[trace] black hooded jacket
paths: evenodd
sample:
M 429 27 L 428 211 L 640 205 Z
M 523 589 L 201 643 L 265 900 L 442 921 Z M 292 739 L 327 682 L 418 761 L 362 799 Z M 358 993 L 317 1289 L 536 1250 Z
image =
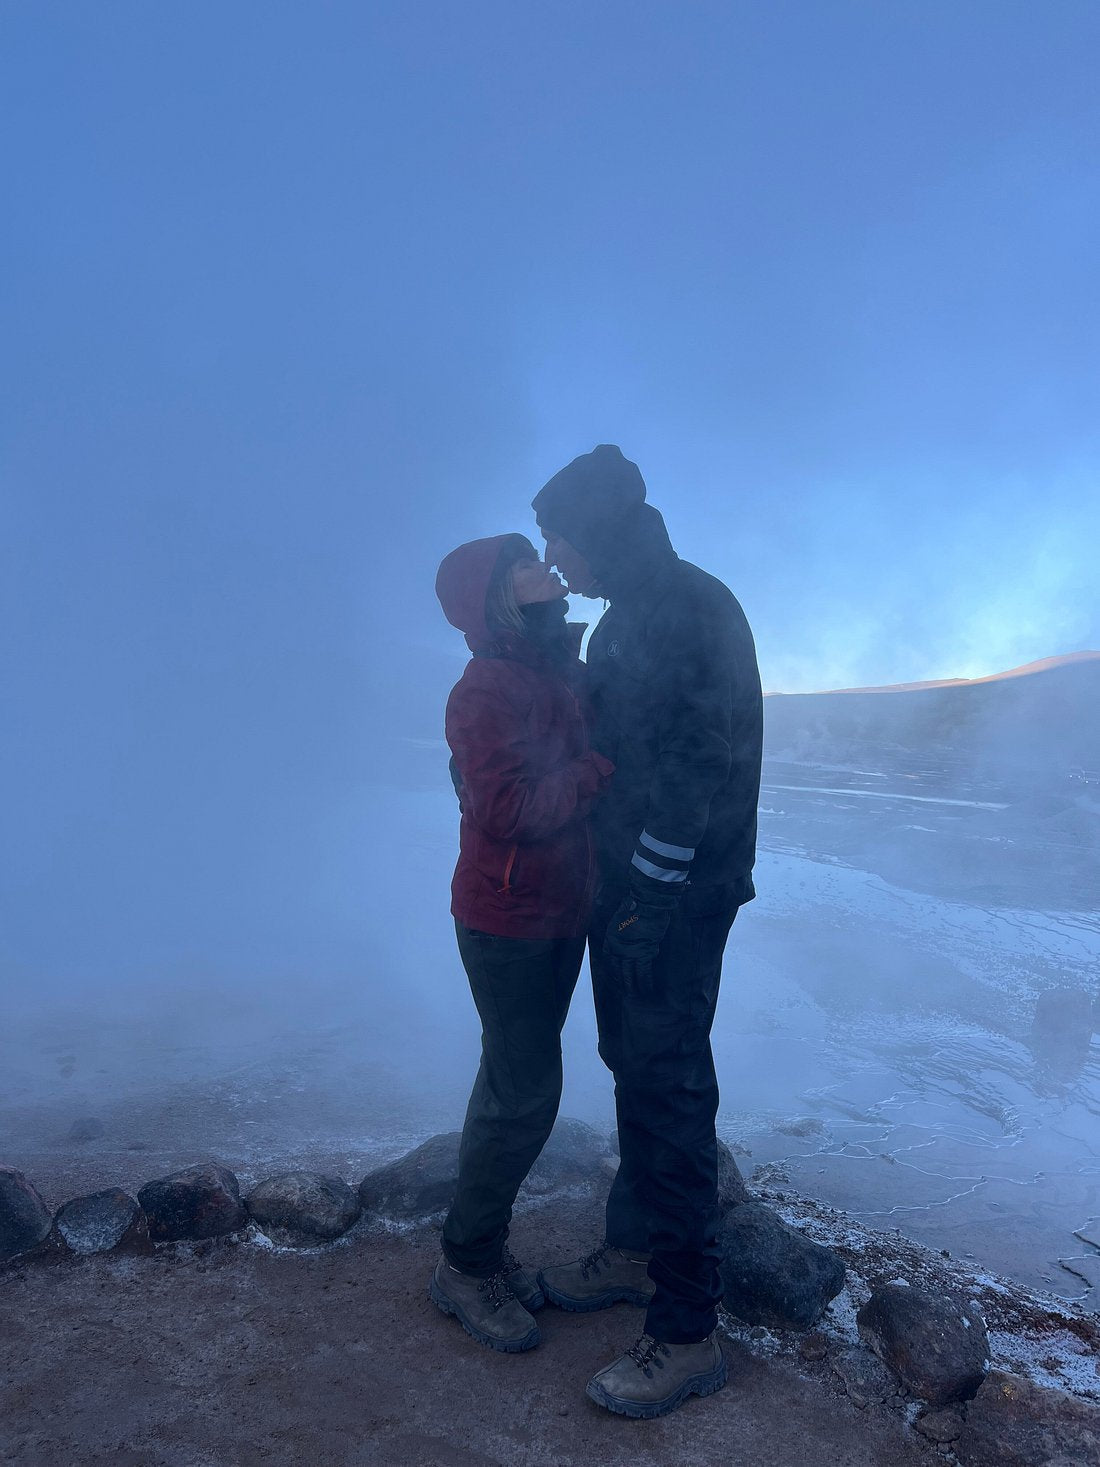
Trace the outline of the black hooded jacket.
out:
M 587 652 L 594 746 L 616 765 L 616 772 L 593 817 L 602 881 L 612 889 L 640 883 L 670 893 L 689 890 L 691 905 L 740 903 L 752 899 L 762 744 L 762 694 L 753 638 L 742 608 L 724 583 L 675 555 L 660 513 L 644 502 L 645 489 L 637 470 L 614 449 L 602 447 L 555 476 L 533 501 L 540 525 L 568 540 L 586 559 L 610 605 L 592 635 Z M 600 511 L 600 475 L 568 477 L 576 465 L 599 469 L 598 454 L 618 454 L 608 465 L 619 480 Z M 622 493 L 623 467 L 637 475 L 637 489 Z

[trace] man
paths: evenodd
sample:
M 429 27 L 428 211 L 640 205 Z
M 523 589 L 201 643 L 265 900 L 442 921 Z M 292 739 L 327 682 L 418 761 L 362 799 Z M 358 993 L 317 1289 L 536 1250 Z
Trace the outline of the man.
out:
M 716 1334 L 718 1304 L 716 1082 L 710 1040 L 726 939 L 739 906 L 752 899 L 762 735 L 761 689 L 752 635 L 741 607 L 724 584 L 675 555 L 660 514 L 648 504 L 641 472 L 613 445 L 601 445 L 554 475 L 533 501 L 549 562 L 563 575 L 570 591 L 611 602 L 591 638 L 587 657 L 596 749 L 617 766 L 610 789 L 593 815 L 600 883 L 588 940 L 601 1056 L 614 1075 L 621 1162 L 607 1202 L 605 1242 L 582 1259 L 542 1270 L 538 1279 L 548 1300 L 567 1310 L 593 1311 L 623 1300 L 647 1306 L 645 1332 L 633 1347 L 589 1382 L 588 1395 L 605 1408 L 633 1417 L 661 1416 L 693 1393 L 707 1395 L 725 1384 L 726 1366 Z

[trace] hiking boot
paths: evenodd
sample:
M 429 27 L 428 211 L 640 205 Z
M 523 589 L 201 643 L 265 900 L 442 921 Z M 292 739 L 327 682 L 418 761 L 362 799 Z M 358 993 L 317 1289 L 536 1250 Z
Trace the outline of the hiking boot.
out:
M 645 1334 L 615 1362 L 597 1373 L 588 1383 L 586 1393 L 594 1402 L 612 1412 L 634 1418 L 652 1418 L 671 1412 L 691 1394 L 710 1395 L 727 1383 L 727 1365 L 715 1331 L 701 1342 L 685 1344 L 663 1344 Z
M 566 1311 L 581 1312 L 600 1310 L 622 1301 L 641 1307 L 648 1305 L 656 1287 L 647 1275 L 648 1256 L 631 1255 L 606 1243 L 577 1261 L 542 1269 L 536 1277 L 547 1300 Z
M 485 1278 L 464 1274 L 441 1258 L 434 1271 L 429 1288 L 430 1299 L 445 1313 L 456 1316 L 466 1331 L 479 1342 L 499 1351 L 516 1353 L 531 1349 L 540 1342 L 538 1325 L 510 1289 L 502 1269 Z
M 506 1283 L 520 1304 L 530 1313 L 534 1313 L 544 1307 L 546 1301 L 543 1292 L 534 1278 L 518 1262 L 506 1245 L 502 1257 L 501 1267 L 504 1274 Z

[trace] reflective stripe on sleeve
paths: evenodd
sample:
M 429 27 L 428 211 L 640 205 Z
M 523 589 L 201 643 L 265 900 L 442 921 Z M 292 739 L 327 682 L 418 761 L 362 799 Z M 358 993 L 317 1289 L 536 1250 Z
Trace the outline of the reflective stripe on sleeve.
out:
M 646 875 L 656 880 L 668 883 L 681 883 L 687 880 L 687 870 L 674 870 L 659 866 L 649 861 L 636 851 L 632 858 L 632 865 Z
M 682 861 L 690 862 L 694 857 L 696 848 L 686 848 L 657 840 L 644 830 L 639 837 L 639 844 L 659 855 Z

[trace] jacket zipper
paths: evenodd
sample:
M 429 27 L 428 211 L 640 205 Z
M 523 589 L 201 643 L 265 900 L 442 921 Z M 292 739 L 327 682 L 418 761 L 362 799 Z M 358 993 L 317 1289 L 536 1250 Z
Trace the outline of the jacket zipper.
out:
M 590 827 L 590 817 L 586 816 L 583 822 L 586 844 L 587 868 L 586 879 L 582 901 L 582 911 L 588 912 L 592 903 L 595 878 L 595 856 Z M 582 736 L 582 754 L 591 751 L 586 724 L 580 702 L 575 692 L 570 688 Z M 574 935 L 584 936 L 584 929 Z
M 518 852 L 518 845 L 514 844 L 510 848 L 504 870 L 503 884 L 498 890 L 497 895 L 511 895 L 511 877 Z

